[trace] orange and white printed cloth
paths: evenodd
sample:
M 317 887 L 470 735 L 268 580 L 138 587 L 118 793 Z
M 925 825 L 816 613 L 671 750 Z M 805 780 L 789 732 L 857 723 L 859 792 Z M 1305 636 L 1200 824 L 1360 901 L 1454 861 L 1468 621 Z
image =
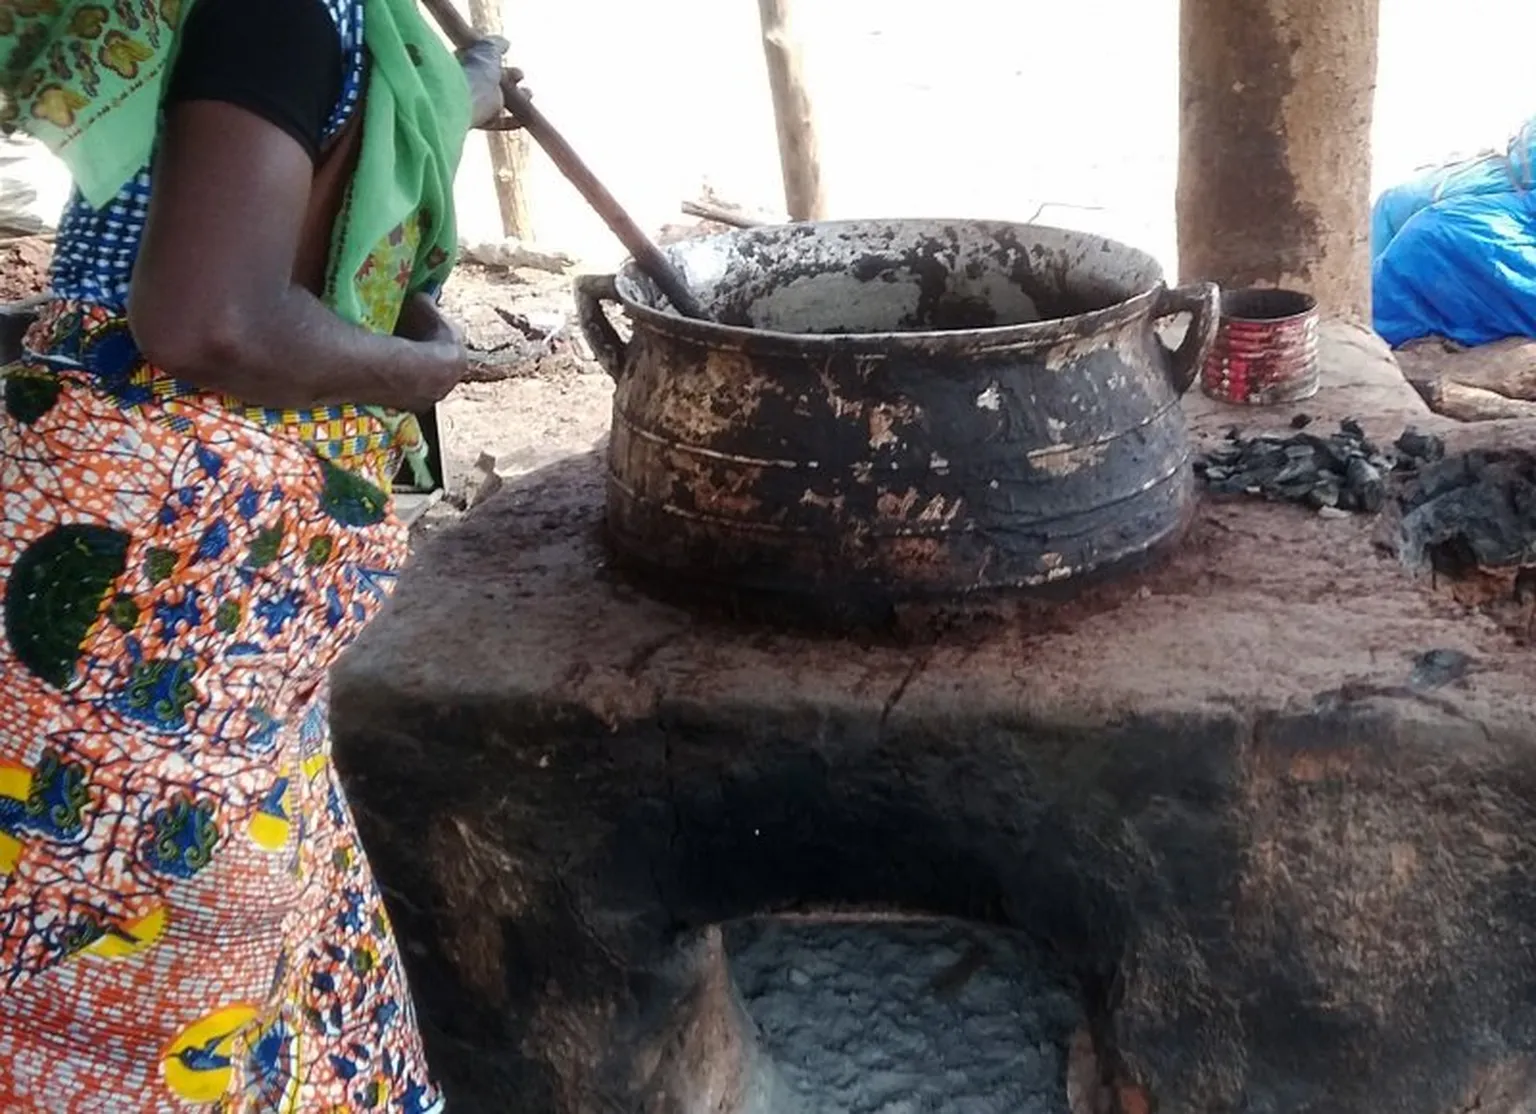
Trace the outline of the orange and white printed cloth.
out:
M 37 357 L 0 373 L 0 812 L 0 1109 L 10 1114 L 148 1114 L 204 1110 L 248 1114 L 433 1114 L 442 1103 L 428 1076 L 398 950 L 329 757 L 324 684 L 330 666 L 382 604 L 406 555 L 406 536 L 365 468 L 341 469 L 306 446 L 203 397 L 122 399 L 89 376 Z

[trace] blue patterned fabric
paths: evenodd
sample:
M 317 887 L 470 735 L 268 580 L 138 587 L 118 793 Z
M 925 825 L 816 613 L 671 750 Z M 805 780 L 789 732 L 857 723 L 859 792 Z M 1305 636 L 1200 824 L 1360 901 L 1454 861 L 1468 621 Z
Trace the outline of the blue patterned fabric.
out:
M 126 309 L 130 280 L 141 242 L 153 187 L 151 168 L 145 167 L 105 208 L 95 211 L 77 193 L 72 197 L 60 224 L 51 279 L 51 290 L 60 300 L 98 305 L 122 312 Z M 343 91 L 327 125 L 326 138 L 334 136 L 350 118 L 359 103 L 364 81 L 363 18 L 364 0 L 320 0 L 336 26 L 346 61 Z

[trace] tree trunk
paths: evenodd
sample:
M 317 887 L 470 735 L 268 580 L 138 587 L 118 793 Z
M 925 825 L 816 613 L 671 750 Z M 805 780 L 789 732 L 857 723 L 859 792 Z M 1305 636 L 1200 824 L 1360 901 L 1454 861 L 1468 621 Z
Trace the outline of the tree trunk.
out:
M 533 239 L 532 217 L 527 189 L 528 178 L 527 167 L 530 143 L 526 135 L 520 131 L 485 132 L 492 163 L 495 187 L 505 236 L 521 240 Z M 484 35 L 502 35 L 504 26 L 502 0 L 468 0 L 470 20 L 478 32 Z
M 759 0 L 762 35 L 775 113 L 787 211 L 792 221 L 821 220 L 827 213 L 821 171 L 818 140 L 798 45 L 792 31 L 789 0 Z
M 1379 0 L 1181 0 L 1181 136 L 1177 212 L 1181 270 L 1187 279 L 1210 279 L 1229 286 L 1267 285 L 1297 288 L 1315 295 L 1324 315 L 1370 320 L 1370 140 L 1377 55 Z

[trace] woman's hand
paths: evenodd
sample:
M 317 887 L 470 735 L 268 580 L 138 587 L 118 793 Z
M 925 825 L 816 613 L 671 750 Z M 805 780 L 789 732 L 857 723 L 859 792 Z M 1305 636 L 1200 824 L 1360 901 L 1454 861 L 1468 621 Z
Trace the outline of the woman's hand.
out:
M 507 41 L 499 37 L 488 37 L 477 42 L 457 54 L 469 85 L 472 105 L 472 127 L 479 128 L 496 127 L 504 115 L 504 100 L 501 85 L 505 73 L 510 73 L 517 82 L 522 81 L 522 74 L 517 70 L 506 71 L 503 67 L 503 59 L 509 48 Z
M 421 343 L 439 343 L 463 345 L 462 331 L 442 313 L 436 301 L 425 293 L 418 292 L 408 296 L 403 304 L 393 334 L 399 338 Z
M 462 331 L 442 313 L 436 301 L 425 293 L 418 292 L 408 296 L 403 304 L 394 329 L 394 337 L 414 343 L 431 346 L 445 351 L 451 349 L 460 354 L 457 363 L 443 365 L 439 373 L 424 375 L 413 384 L 414 391 L 394 408 L 418 413 L 428 410 L 448 394 L 461 381 L 468 362 Z

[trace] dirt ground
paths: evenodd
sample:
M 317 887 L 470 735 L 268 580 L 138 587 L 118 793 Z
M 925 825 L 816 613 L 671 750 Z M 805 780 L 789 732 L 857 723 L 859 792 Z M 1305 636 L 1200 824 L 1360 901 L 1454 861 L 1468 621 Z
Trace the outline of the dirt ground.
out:
M 46 290 L 48 269 L 52 258 L 52 240 L 40 237 L 29 237 L 0 243 L 0 303 L 16 302 L 36 295 Z
M 531 270 L 499 271 L 468 265 L 460 269 L 444 292 L 444 308 L 464 327 L 472 355 L 471 376 L 439 408 L 447 498 L 427 513 L 420 525 L 423 530 L 450 520 L 477 498 L 488 496 L 502 480 L 511 480 L 567 456 L 589 450 L 605 436 L 610 414 L 612 381 L 591 356 L 576 327 L 570 295 L 571 276 Z M 496 311 L 556 328 L 551 337 L 532 341 Z M 476 464 L 491 465 L 489 473 Z

